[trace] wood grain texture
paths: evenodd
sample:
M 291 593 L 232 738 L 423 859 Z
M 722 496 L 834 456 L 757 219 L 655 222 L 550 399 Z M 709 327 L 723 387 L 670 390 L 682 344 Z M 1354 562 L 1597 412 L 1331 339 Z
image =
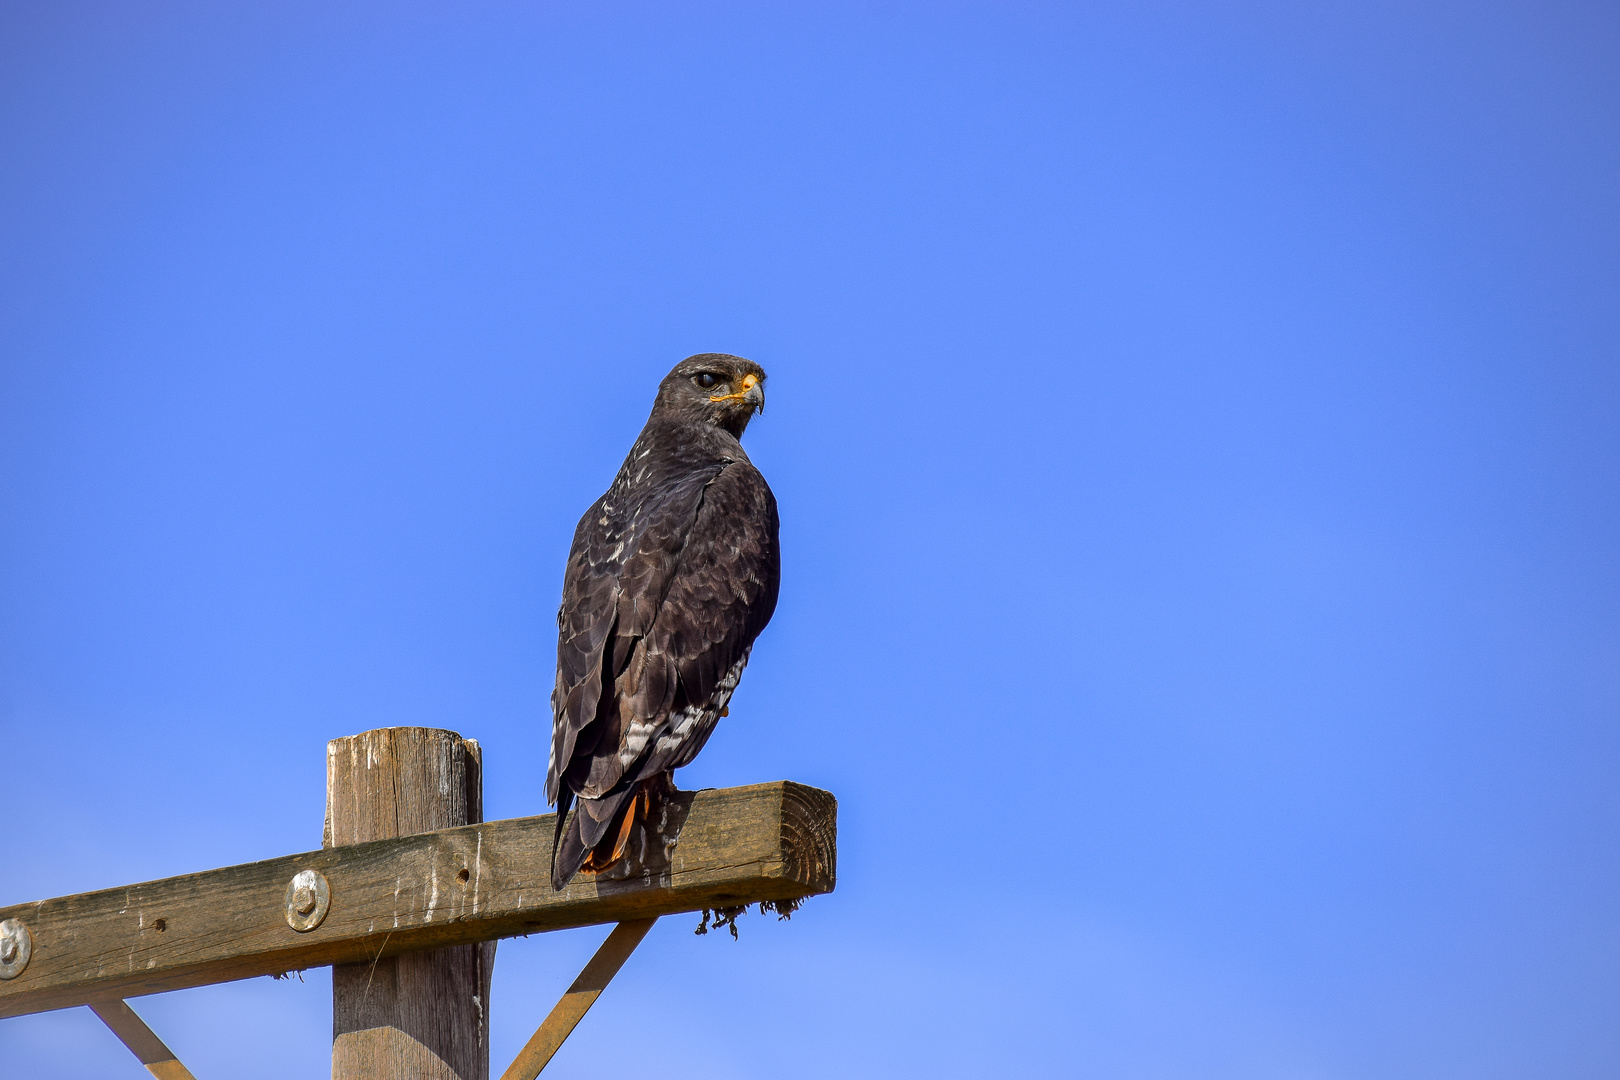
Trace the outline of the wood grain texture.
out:
M 833 891 L 836 872 L 836 802 L 831 793 L 788 782 L 695 792 L 667 867 L 608 881 L 582 875 L 559 893 L 549 883 L 554 815 L 510 819 L 315 851 L 174 878 L 2 908 L 0 918 L 21 918 L 33 933 L 34 956 L 21 976 L 0 984 L 0 1017 L 326 965 L 360 963 L 416 950 L 768 900 L 784 900 Z M 293 875 L 307 867 L 325 874 L 331 884 L 331 910 L 319 928 L 303 934 L 290 929 L 284 917 L 284 893 Z
M 332 1080 L 489 1080 L 489 1055 L 486 1019 L 495 942 L 487 941 L 333 966 Z M 322 845 L 334 848 L 476 823 L 481 820 L 481 756 L 477 744 L 451 731 L 414 727 L 377 729 L 327 744 L 327 812 Z

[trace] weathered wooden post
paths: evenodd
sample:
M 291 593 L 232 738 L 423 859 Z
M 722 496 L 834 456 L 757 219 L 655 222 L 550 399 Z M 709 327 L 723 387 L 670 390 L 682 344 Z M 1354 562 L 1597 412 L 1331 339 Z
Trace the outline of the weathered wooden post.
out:
M 333 1080 L 489 1080 L 488 1005 L 495 946 L 494 940 L 385 957 L 333 967 Z M 327 808 L 323 848 L 339 847 L 482 822 L 481 753 L 477 743 L 448 730 L 413 727 L 383 728 L 329 742 L 327 750 Z M 448 893 L 461 882 L 401 878 L 400 889 Z M 435 896 L 424 896 L 419 909 L 433 910 Z M 336 916 L 344 899 L 341 893 L 330 898 Z

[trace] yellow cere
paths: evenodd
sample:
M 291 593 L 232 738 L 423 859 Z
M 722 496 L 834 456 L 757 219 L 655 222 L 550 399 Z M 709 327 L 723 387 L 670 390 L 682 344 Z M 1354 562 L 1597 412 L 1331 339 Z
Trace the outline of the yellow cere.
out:
M 728 395 L 710 396 L 710 402 L 716 402 L 727 400 L 740 399 L 760 381 L 756 375 L 750 373 L 744 376 L 741 382 L 742 389 L 738 392 Z

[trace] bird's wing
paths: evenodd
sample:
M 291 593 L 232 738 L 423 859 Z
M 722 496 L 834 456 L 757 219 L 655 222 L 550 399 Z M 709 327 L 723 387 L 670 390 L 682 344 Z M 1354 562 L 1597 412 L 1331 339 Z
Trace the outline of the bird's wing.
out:
M 708 484 L 724 467 L 717 462 L 693 469 L 643 495 L 624 491 L 617 482 L 579 521 L 570 553 L 559 614 L 558 666 L 553 696 L 554 723 L 546 790 L 548 802 L 569 798 L 565 787 L 577 791 L 598 752 L 611 755 L 623 740 L 618 695 L 610 690 L 632 660 L 638 643 L 651 627 Z
M 598 799 L 621 785 L 689 761 L 692 737 L 707 736 L 707 729 L 672 731 L 671 715 L 690 719 L 712 709 L 718 693 L 730 695 L 753 640 L 771 617 L 777 598 L 779 566 L 776 502 L 761 475 L 747 461 L 732 461 L 689 496 L 666 500 L 671 509 L 649 523 L 619 573 L 610 630 L 595 648 L 596 663 L 584 672 L 596 695 L 594 730 L 564 743 L 567 786 L 586 799 Z M 560 709 L 553 744 L 575 725 L 574 718 Z M 691 507 L 684 521 L 675 506 Z M 600 693 L 611 678 L 608 701 Z
M 638 695 L 634 684 L 623 687 L 645 739 L 638 745 L 627 741 L 619 755 L 636 780 L 687 764 L 701 749 L 738 682 L 753 642 L 772 616 L 777 598 L 779 579 L 778 521 L 775 500 L 761 475 L 746 461 L 734 462 L 708 486 L 644 651 L 646 669 L 661 670 L 673 689 L 658 712 L 647 711 L 654 703 L 651 695 Z
M 777 600 L 779 580 L 778 514 L 774 497 L 760 473 L 748 462 L 734 462 L 708 487 L 652 633 L 649 651 L 668 656 L 678 678 L 678 705 L 701 706 L 715 699 L 716 693 L 771 618 Z

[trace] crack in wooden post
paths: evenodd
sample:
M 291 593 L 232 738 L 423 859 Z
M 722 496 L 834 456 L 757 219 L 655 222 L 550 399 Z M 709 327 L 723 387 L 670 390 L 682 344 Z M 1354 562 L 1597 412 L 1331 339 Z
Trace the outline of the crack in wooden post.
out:
M 617 973 L 657 920 L 657 918 L 620 922 L 610 934 L 502 1076 L 500 1080 L 535 1080 Z

